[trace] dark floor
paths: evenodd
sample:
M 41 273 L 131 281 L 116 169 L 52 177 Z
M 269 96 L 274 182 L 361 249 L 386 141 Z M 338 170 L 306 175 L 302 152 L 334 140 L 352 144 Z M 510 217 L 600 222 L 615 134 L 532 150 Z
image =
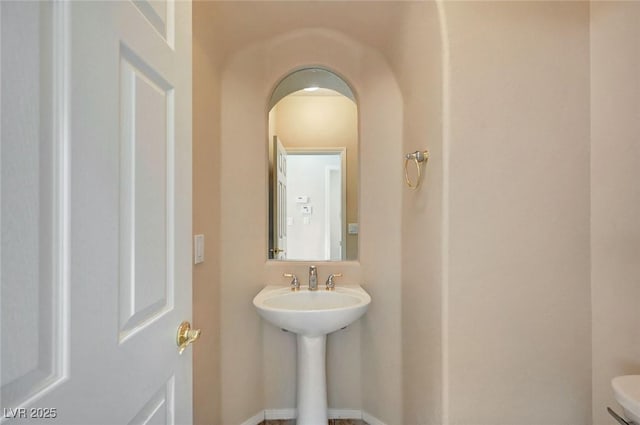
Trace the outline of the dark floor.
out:
M 328 425 L 369 425 L 361 419 L 331 419 L 328 421 Z M 295 425 L 295 419 L 288 419 L 284 420 L 265 420 L 258 425 Z

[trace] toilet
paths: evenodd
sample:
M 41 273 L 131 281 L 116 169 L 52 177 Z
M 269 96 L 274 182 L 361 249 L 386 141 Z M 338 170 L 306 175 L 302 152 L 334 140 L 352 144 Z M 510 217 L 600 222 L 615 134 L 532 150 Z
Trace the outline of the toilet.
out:
M 640 375 L 627 375 L 617 377 L 612 380 L 612 385 L 615 399 L 623 408 L 625 417 L 637 425 L 640 425 Z

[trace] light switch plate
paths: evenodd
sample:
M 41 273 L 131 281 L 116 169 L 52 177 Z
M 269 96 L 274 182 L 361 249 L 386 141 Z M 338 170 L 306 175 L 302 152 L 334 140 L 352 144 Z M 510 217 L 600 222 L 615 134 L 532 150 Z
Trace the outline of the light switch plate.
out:
M 202 234 L 198 235 L 194 235 L 194 264 L 198 264 L 204 262 L 204 236 L 205 235 Z

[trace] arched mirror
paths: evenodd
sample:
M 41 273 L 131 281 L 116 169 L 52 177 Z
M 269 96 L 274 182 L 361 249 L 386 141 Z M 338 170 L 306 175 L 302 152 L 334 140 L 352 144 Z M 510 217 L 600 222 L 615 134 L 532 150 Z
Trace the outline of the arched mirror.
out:
M 275 260 L 335 261 L 357 260 L 358 256 L 358 113 L 355 97 L 349 85 L 336 74 L 326 69 L 317 67 L 297 70 L 280 81 L 270 99 L 268 146 L 269 152 L 269 227 L 268 258 Z

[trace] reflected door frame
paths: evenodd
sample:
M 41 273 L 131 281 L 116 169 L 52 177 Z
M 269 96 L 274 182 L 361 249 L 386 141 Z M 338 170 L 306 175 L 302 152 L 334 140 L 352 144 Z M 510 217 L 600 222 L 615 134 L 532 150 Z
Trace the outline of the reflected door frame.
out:
M 298 155 L 336 155 L 340 157 L 341 188 L 341 192 L 340 196 L 341 200 L 341 255 L 339 260 L 332 260 L 330 257 L 330 251 L 327 239 L 331 239 L 326 229 L 325 232 L 325 261 L 344 261 L 346 257 L 347 219 L 347 205 L 346 201 L 347 183 L 347 151 L 346 147 L 332 147 L 287 147 L 287 156 Z M 329 222 L 325 215 L 325 227 Z M 327 207 L 325 202 L 325 212 Z M 317 259 L 308 259 L 312 261 Z

